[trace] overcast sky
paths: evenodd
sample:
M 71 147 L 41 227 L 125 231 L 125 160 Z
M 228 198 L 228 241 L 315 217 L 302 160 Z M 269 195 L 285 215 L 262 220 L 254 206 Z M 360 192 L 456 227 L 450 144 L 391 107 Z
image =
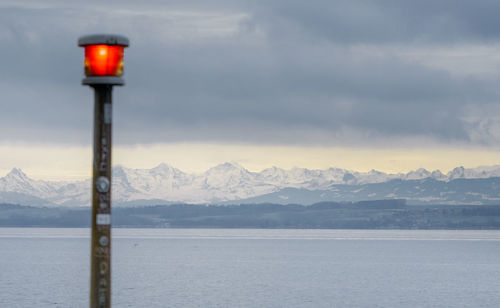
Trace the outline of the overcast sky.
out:
M 18 146 L 87 147 L 91 144 L 92 94 L 90 88 L 79 85 L 83 75 L 83 51 L 76 43 L 80 35 L 103 32 L 124 34 L 130 38 L 131 46 L 125 52 L 125 78 L 127 85 L 114 91 L 114 131 L 115 145 L 129 148 L 176 143 L 240 145 L 253 146 L 365 148 L 384 151 L 397 147 L 439 148 L 497 152 L 500 144 L 500 1 L 419 0 L 299 1 L 288 0 L 244 1 L 41 1 L 3 0 L 0 4 L 0 86 L 1 94 L 0 145 Z

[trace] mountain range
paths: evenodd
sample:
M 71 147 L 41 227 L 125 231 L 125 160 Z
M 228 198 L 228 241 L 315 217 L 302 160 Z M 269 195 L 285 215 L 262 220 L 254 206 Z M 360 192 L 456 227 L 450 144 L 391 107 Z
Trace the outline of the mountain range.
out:
M 324 201 L 352 201 L 390 199 L 406 199 L 409 204 L 500 204 L 500 166 L 486 166 L 467 169 L 460 166 L 445 174 L 437 170 L 431 172 L 425 169 L 419 169 L 406 173 L 390 174 L 374 170 L 367 172 L 357 172 L 339 168 L 332 168 L 321 170 L 313 170 L 302 168 L 283 169 L 274 167 L 254 173 L 235 163 L 222 163 L 202 173 L 186 173 L 167 164 L 161 164 L 151 169 L 133 169 L 120 166 L 113 166 L 112 196 L 114 205 L 123 206 L 162 204 L 171 203 L 222 204 L 256 203 L 269 202 L 284 204 L 292 203 L 309 204 Z M 90 206 L 90 180 L 72 182 L 36 180 L 29 177 L 20 169 L 14 167 L 9 173 L 0 179 L 0 202 L 39 206 Z

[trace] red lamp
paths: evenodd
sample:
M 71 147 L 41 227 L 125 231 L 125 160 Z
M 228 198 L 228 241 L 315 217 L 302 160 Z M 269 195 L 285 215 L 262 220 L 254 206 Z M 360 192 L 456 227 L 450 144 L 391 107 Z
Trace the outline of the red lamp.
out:
M 78 45 L 85 48 L 84 70 L 87 77 L 81 82 L 86 85 L 99 84 L 121 85 L 124 83 L 122 78 L 120 78 L 123 74 L 124 64 L 123 60 L 124 54 L 124 48 L 128 46 L 129 42 L 127 38 L 119 35 L 108 35 L 101 34 L 97 35 L 90 35 L 79 38 Z
M 123 76 L 123 56 L 124 48 L 123 46 L 97 45 L 89 45 L 85 47 L 85 72 L 86 76 Z

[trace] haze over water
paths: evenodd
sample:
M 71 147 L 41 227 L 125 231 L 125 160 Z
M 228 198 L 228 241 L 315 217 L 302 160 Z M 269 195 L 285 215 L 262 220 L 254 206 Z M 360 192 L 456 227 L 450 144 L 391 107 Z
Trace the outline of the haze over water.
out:
M 499 289 L 500 285 L 500 231 L 313 230 L 209 229 L 113 229 L 113 306 L 118 307 L 496 307 L 500 301 Z M 0 233 L 1 307 L 87 307 L 89 283 L 89 229 L 76 229 L 1 228 Z

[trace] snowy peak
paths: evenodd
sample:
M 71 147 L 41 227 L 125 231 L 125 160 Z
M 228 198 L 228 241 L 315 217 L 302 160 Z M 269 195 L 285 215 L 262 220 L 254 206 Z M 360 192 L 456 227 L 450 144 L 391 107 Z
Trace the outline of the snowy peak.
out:
M 162 163 L 157 166 L 149 170 L 151 174 L 166 175 L 171 175 L 183 173 L 180 170 L 173 167 L 164 163 Z
M 13 168 L 6 176 L 0 179 L 0 190 L 5 191 L 10 191 L 23 192 L 37 189 L 33 185 L 34 180 L 31 180 L 22 170 L 17 168 Z
M 418 170 L 408 172 L 405 176 L 405 179 L 410 180 L 422 179 L 430 177 L 432 177 L 432 173 L 423 168 L 416 169 Z
M 202 183 L 207 188 L 212 190 L 225 191 L 230 190 L 235 191 L 249 183 L 253 183 L 255 180 L 255 175 L 251 173 L 246 169 L 240 165 L 233 163 L 224 163 L 211 168 L 204 173 L 197 177 L 197 181 Z
M 464 178 L 465 176 L 465 168 L 462 166 L 454 168 L 452 171 L 451 170 L 448 174 L 448 178 L 451 180 L 459 178 Z
M 216 174 L 223 173 L 248 173 L 249 171 L 239 164 L 227 162 L 226 163 L 220 164 L 207 170 L 204 174 L 213 174 L 218 173 Z
M 24 181 L 29 181 L 29 180 L 28 176 L 20 169 L 18 168 L 14 168 L 4 177 L 11 179 L 19 180 Z
M 160 163 L 159 165 L 151 169 L 152 170 L 169 170 L 174 168 L 172 166 L 165 163 Z
M 259 175 L 263 180 L 272 181 L 282 181 L 285 179 L 286 175 L 286 171 L 283 169 L 273 166 L 273 167 L 262 170 L 259 174 Z
M 431 176 L 434 179 L 441 181 L 445 181 L 447 180 L 447 176 L 443 174 L 440 170 L 434 170 L 431 174 L 430 178 Z
M 46 197 L 61 186 L 61 182 L 52 182 L 30 179 L 20 168 L 13 168 L 8 174 L 0 179 L 0 192 L 14 192 L 32 195 L 42 198 Z

